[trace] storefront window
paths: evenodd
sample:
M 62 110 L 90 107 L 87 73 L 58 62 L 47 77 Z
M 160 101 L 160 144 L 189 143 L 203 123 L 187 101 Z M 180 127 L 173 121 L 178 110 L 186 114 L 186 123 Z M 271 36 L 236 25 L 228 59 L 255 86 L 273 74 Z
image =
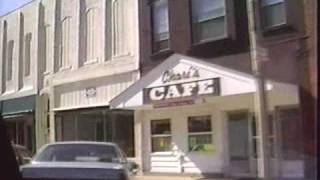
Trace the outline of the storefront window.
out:
M 211 116 L 194 116 L 188 118 L 188 127 L 189 135 L 188 139 L 189 145 L 189 151 L 194 152 L 212 152 L 213 150 L 212 138 L 211 121 Z
M 170 119 L 166 119 L 162 120 L 153 120 L 151 121 L 152 147 L 152 152 L 157 152 L 170 151 L 171 141 L 171 130 Z
M 119 111 L 97 110 L 86 110 L 88 111 L 58 113 L 56 120 L 56 127 L 57 137 L 56 137 L 58 141 L 73 141 L 75 140 L 84 141 L 114 142 L 125 152 L 128 157 L 134 156 L 134 145 L 133 122 L 133 113 L 130 111 Z
M 103 136 L 101 136 L 101 126 L 99 127 L 100 124 L 102 124 L 102 113 L 100 112 L 96 112 L 94 113 L 83 113 L 79 114 L 78 127 L 78 140 L 88 140 L 103 141 Z

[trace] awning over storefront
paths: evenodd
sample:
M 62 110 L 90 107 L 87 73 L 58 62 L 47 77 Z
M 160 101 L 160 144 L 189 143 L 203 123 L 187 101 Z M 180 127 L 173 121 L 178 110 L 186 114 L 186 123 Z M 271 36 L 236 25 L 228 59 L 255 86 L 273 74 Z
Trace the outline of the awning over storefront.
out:
M 8 117 L 12 117 L 21 115 L 21 114 L 33 112 L 35 109 L 35 96 L 29 96 L 25 97 L 7 100 L 1 102 L 2 109 L 1 113 L 4 118 Z
M 256 88 L 254 76 L 228 68 L 217 65 L 193 58 L 177 54 L 174 54 L 164 61 L 164 62 L 144 76 L 134 84 L 128 88 L 122 93 L 113 99 L 110 103 L 111 108 L 124 108 L 131 109 L 140 108 L 144 106 L 162 107 L 176 105 L 182 105 L 193 104 L 200 99 L 208 97 L 237 95 L 251 93 L 255 92 Z M 284 92 L 297 92 L 295 85 L 280 83 L 272 81 L 267 81 L 266 88 L 269 91 L 278 88 L 286 91 Z

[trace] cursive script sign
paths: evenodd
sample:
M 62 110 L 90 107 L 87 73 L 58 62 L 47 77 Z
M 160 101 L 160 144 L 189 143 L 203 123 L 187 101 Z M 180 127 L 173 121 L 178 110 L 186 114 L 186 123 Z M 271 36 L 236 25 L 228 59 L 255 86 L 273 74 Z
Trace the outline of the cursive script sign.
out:
M 200 77 L 199 70 L 196 68 L 191 66 L 188 70 L 180 72 L 176 72 L 173 70 L 168 70 L 163 73 L 162 78 L 162 82 L 164 83 L 168 83 L 170 82 L 182 80 L 194 78 L 198 78 Z

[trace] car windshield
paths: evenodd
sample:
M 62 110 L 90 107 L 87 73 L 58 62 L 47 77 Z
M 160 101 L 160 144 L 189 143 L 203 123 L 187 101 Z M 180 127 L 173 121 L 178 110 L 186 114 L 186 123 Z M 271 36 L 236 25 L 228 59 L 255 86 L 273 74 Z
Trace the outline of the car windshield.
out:
M 39 155 L 35 157 L 35 161 L 42 162 L 120 162 L 120 158 L 118 154 L 115 146 L 109 145 L 82 144 L 60 144 L 58 145 L 51 145 L 45 148 Z

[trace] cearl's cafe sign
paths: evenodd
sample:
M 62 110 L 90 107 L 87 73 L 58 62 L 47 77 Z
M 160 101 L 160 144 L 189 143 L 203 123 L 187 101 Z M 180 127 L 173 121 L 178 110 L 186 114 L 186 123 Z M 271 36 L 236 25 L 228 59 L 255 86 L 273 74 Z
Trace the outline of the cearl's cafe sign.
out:
M 157 87 L 145 88 L 143 92 L 144 94 L 144 104 L 152 103 L 156 107 L 174 106 L 177 105 L 193 104 L 196 99 L 201 96 L 210 95 L 220 95 L 220 78 L 201 79 L 200 74 L 198 69 L 194 67 L 190 67 L 188 70 L 180 71 L 180 72 L 173 70 L 168 70 L 163 73 L 161 77 L 162 85 Z M 169 85 L 165 85 L 169 83 Z

